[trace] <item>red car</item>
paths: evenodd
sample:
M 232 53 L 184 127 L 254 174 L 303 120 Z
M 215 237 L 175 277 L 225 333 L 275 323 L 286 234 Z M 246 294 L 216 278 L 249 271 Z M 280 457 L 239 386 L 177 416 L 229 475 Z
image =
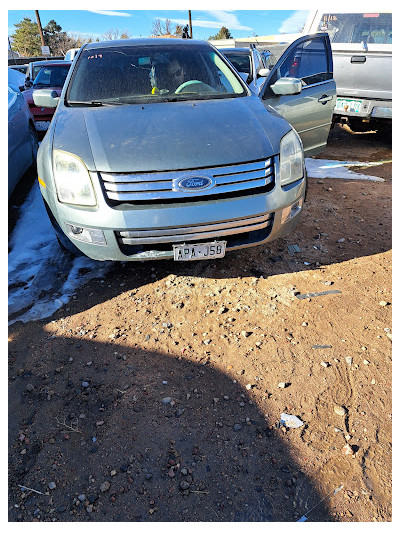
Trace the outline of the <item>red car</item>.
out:
M 45 132 L 48 128 L 51 120 L 55 111 L 55 108 L 49 108 L 37 107 L 34 103 L 32 93 L 36 90 L 45 88 L 56 90 L 59 96 L 60 94 L 72 62 L 63 60 L 51 60 L 41 62 L 43 64 L 33 83 L 32 87 L 26 90 L 22 93 L 29 106 L 31 112 L 34 118 L 37 130 Z

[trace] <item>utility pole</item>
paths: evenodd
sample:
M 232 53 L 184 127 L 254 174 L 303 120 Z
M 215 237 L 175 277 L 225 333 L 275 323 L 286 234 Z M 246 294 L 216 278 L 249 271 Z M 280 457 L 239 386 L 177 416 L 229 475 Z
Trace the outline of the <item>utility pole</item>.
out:
M 193 38 L 192 31 L 192 27 L 191 14 L 191 10 L 188 10 L 189 16 L 189 34 L 191 39 Z
M 38 10 L 35 10 L 35 12 L 37 20 L 38 27 L 41 40 L 41 42 L 42 46 L 46 46 L 45 45 L 42 28 L 39 14 Z

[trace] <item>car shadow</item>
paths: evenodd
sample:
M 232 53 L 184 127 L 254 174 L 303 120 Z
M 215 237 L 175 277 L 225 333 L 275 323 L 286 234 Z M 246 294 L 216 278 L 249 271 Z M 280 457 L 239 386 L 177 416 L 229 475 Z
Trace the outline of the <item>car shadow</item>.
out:
M 283 431 L 271 417 L 267 400 L 261 409 L 262 385 L 246 390 L 243 379 L 208 363 L 196 362 L 179 351 L 171 352 L 145 350 L 128 339 L 115 339 L 105 342 L 52 328 L 49 324 L 38 331 L 38 323 L 12 326 L 9 359 L 9 521 L 177 521 L 209 522 L 220 521 L 296 521 L 317 505 L 308 517 L 310 521 L 332 521 L 336 520 L 321 498 L 337 487 L 324 487 L 324 494 L 317 489 L 310 474 L 318 465 L 306 465 L 290 445 L 291 432 L 297 432 L 297 439 L 308 427 Z

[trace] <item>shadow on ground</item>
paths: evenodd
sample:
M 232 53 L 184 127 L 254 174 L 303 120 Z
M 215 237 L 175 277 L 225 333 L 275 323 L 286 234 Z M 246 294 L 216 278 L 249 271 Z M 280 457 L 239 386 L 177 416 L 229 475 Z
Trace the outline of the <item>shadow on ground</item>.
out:
M 173 357 L 166 354 L 72 338 L 54 337 L 44 330 L 30 343 L 30 331 L 38 325 L 29 324 L 19 331 L 10 347 L 9 433 L 10 470 L 9 477 L 9 521 L 16 521 L 123 521 L 296 521 L 322 499 L 285 443 L 285 435 L 268 420 L 268 403 L 264 413 L 251 401 L 252 393 L 234 382 L 232 377 L 205 365 L 194 364 L 183 357 Z M 327 521 L 334 520 L 322 503 L 313 512 L 309 519 Z M 76 504 L 77 495 L 85 494 L 85 502 Z M 21 490 L 20 485 L 31 488 L 43 494 Z M 57 487 L 53 490 L 48 489 L 52 481 Z M 34 390 L 26 390 L 29 383 Z

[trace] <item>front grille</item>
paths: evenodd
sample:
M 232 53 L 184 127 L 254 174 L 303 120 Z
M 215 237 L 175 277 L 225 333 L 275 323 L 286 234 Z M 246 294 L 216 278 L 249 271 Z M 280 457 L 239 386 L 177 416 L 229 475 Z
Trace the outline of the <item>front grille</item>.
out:
M 248 232 L 265 228 L 271 224 L 272 217 L 269 213 L 249 218 L 201 225 L 144 230 L 127 230 L 116 233 L 117 240 L 122 243 L 131 245 L 186 242 L 195 240 L 208 239 L 212 239 L 228 235 Z
M 128 202 L 144 204 L 148 203 L 193 200 L 206 197 L 215 198 L 222 197 L 243 196 L 257 192 L 268 186 L 268 191 L 274 184 L 274 169 L 272 157 L 271 159 L 219 167 L 175 171 L 143 173 L 100 173 L 101 178 L 106 198 L 114 204 L 126 203 Z M 198 178 L 205 177 L 210 178 L 212 186 L 208 189 L 187 191 L 179 189 L 178 182 L 186 178 Z
M 227 241 L 227 249 L 248 244 L 255 244 L 264 240 L 269 236 L 272 228 L 274 215 L 271 213 L 248 218 L 195 226 L 188 226 L 173 228 L 164 228 L 153 230 L 127 230 L 119 232 L 115 232 L 118 244 L 121 252 L 128 256 L 142 252 L 155 251 L 167 251 L 172 250 L 173 244 L 183 243 L 192 242 L 190 243 L 213 241 L 220 238 Z

